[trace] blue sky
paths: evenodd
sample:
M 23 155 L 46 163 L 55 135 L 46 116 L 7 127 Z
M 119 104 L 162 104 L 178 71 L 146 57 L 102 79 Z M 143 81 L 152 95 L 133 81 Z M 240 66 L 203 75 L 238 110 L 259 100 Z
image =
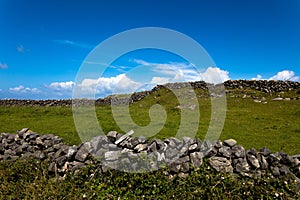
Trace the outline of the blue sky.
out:
M 143 27 L 161 27 L 175 30 L 187 35 L 202 45 L 214 61 L 215 66 L 206 66 L 208 70 L 201 75 L 208 80 L 214 81 L 208 76 L 212 73 L 219 73 L 224 80 L 231 79 L 278 79 L 299 81 L 300 69 L 300 1 L 296 0 L 219 0 L 201 1 L 155 0 L 151 1 L 141 0 L 42 0 L 0 0 L 0 99 L 7 98 L 35 99 L 70 98 L 75 82 L 76 75 L 83 61 L 93 49 L 101 42 L 114 35 L 127 30 Z M 109 94 L 118 83 L 124 81 L 135 87 L 127 88 L 125 83 L 120 91 L 136 90 L 144 86 L 140 79 L 154 72 L 161 72 L 150 77 L 148 82 L 152 84 L 184 80 L 197 80 L 196 73 L 191 72 L 192 64 L 180 57 L 168 52 L 152 50 L 142 50 L 127 54 L 117 59 L 105 73 L 96 80 L 86 80 L 86 86 L 97 87 L 100 97 Z M 181 73 L 183 79 L 177 79 Z M 147 68 L 137 67 L 141 65 Z

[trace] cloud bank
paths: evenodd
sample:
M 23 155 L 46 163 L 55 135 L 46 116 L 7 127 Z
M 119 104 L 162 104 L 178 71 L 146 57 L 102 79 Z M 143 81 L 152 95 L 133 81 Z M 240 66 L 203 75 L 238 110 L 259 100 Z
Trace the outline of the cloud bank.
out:
M 277 73 L 277 74 L 269 78 L 269 80 L 276 80 L 291 81 L 297 81 L 299 80 L 299 76 L 295 76 L 295 72 L 294 71 L 284 70 Z
M 119 74 L 119 75 L 112 77 L 101 77 L 97 79 L 85 79 L 80 83 L 76 86 L 81 95 L 86 95 L 93 94 L 103 96 L 103 97 L 110 94 L 117 93 L 127 93 L 132 92 L 138 89 L 141 85 L 141 83 L 132 80 L 125 74 Z
M 74 81 L 58 81 L 47 84 L 40 88 L 32 87 L 26 87 L 22 85 L 0 90 L 2 98 L 30 98 L 43 99 L 50 98 L 54 99 L 61 98 L 71 98 L 73 90 L 75 86 L 81 97 L 85 97 L 89 98 L 94 97 L 105 97 L 111 94 L 120 94 L 136 92 L 136 91 L 152 89 L 156 85 L 160 85 L 168 83 L 177 82 L 199 81 L 202 80 L 206 82 L 215 84 L 222 83 L 230 79 L 229 72 L 217 67 L 208 67 L 204 72 L 199 72 L 192 64 L 182 63 L 152 63 L 141 60 L 134 60 L 135 63 L 147 67 L 151 73 L 150 79 L 146 82 L 141 81 L 146 76 L 148 71 L 146 72 L 134 74 L 134 76 L 129 76 L 130 74 L 123 73 L 109 77 L 102 77 L 95 79 L 88 78 L 84 79 L 79 83 L 75 83 Z M 295 81 L 299 81 L 299 76 L 296 76 L 295 72 L 290 70 L 283 70 L 268 78 L 263 78 L 263 76 L 259 74 L 251 80 L 272 80 Z M 9 67 L 5 64 L 0 63 L 0 68 L 5 69 Z M 135 80 L 139 75 L 140 81 Z
M 24 87 L 23 85 L 19 85 L 21 86 L 10 88 L 9 87 L 9 91 L 16 93 L 39 93 L 40 91 L 39 89 L 35 88 Z
M 182 63 L 175 63 L 177 62 L 169 63 L 150 63 L 143 60 L 134 60 L 135 63 L 145 66 L 152 67 L 153 71 L 157 75 L 161 75 L 153 77 L 151 83 L 160 84 L 164 84 L 168 82 L 179 82 L 198 81 L 202 80 L 207 82 L 210 83 L 218 84 L 230 79 L 229 74 L 229 72 L 221 69 L 217 67 L 208 67 L 205 72 L 199 72 L 196 67 L 192 64 Z
M 66 82 L 54 82 L 49 85 L 49 88 L 55 90 L 72 90 L 74 85 L 76 84 L 72 81 L 68 81 Z
M 250 79 L 253 80 L 273 80 L 290 81 L 299 81 L 299 76 L 296 76 L 294 71 L 288 70 L 284 70 L 277 73 L 277 74 L 269 78 L 264 79 L 259 73 L 257 76 L 257 77 Z

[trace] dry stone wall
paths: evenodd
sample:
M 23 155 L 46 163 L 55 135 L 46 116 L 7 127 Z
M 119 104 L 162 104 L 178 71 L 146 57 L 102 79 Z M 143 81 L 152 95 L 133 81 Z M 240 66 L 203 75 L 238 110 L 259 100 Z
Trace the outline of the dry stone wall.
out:
M 159 85 L 155 86 L 152 90 L 148 91 L 136 92 L 131 95 L 129 102 L 121 98 L 117 98 L 114 96 L 109 96 L 103 99 L 100 98 L 96 100 L 82 99 L 74 99 L 72 102 L 72 99 L 58 100 L 26 100 L 8 99 L 4 99 L 0 100 L 0 106 L 72 106 L 72 104 L 76 106 L 87 105 L 100 105 L 102 104 L 107 105 L 111 105 L 112 99 L 115 101 L 119 101 L 119 104 L 131 103 L 139 101 L 144 98 L 148 96 L 154 92 L 161 90 L 162 88 L 177 89 L 184 88 L 191 85 L 195 89 L 199 89 L 208 90 L 208 88 L 221 86 L 219 85 L 214 85 L 206 83 L 203 81 L 195 81 L 197 82 L 183 83 L 168 83 L 164 85 Z M 281 92 L 295 90 L 300 95 L 300 82 L 284 81 L 268 81 L 234 80 L 230 80 L 223 83 L 228 93 L 230 91 L 228 90 L 249 88 L 263 92 L 267 94 L 271 94 Z M 297 98 L 300 99 L 300 96 Z
M 260 81 L 252 80 L 231 80 L 224 82 L 224 84 L 225 88 L 230 89 L 238 89 L 249 88 L 257 90 L 270 94 L 278 92 L 293 90 L 296 90 L 300 88 L 300 84 L 299 82 L 289 81 L 279 81 L 269 80 L 271 81 L 263 80 L 258 80 Z
M 50 163 L 48 170 L 50 174 L 57 174 L 62 177 L 70 170 L 78 170 L 82 167 L 91 164 L 99 165 L 99 169 L 105 172 L 111 164 L 118 163 L 126 166 L 128 171 L 135 170 L 139 163 L 139 154 L 144 153 L 153 157 L 152 161 L 142 167 L 146 171 L 159 169 L 160 163 L 168 163 L 167 167 L 169 168 L 167 175 L 171 178 L 175 176 L 186 177 L 194 170 L 199 169 L 203 163 L 203 159 L 207 159 L 211 167 L 218 171 L 241 176 L 258 177 L 265 175 L 296 181 L 300 184 L 300 155 L 291 156 L 283 152 L 272 152 L 265 147 L 260 150 L 252 149 L 246 150 L 233 139 L 229 139 L 224 141 L 219 140 L 214 142 L 206 141 L 203 142 L 199 139 L 193 139 L 188 137 L 184 137 L 180 140 L 172 137 L 164 140 L 154 139 L 149 140 L 144 137 L 131 137 L 132 132 L 123 135 L 112 130 L 108 134 L 92 138 L 89 142 L 85 142 L 77 146 L 69 146 L 63 143 L 61 138 L 50 134 L 40 135 L 25 128 L 15 134 L 7 133 L 1 133 L 0 138 L 0 162 L 5 161 L 13 161 L 17 159 L 25 159 L 33 157 Z M 105 164 L 101 163 L 98 158 L 105 159 Z

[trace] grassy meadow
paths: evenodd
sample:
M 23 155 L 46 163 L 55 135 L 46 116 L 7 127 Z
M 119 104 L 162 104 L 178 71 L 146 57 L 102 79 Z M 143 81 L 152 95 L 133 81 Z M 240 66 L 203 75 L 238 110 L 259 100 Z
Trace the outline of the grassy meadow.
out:
M 34 159 L 0 162 L 0 199 L 171 199 L 300 199 L 299 191 L 295 189 L 295 183 L 277 179 L 273 179 L 266 176 L 260 179 L 243 177 L 234 177 L 229 174 L 220 173 L 213 170 L 205 159 L 199 170 L 193 172 L 186 178 L 176 177 L 170 180 L 164 173 L 165 169 L 149 173 L 133 174 L 110 170 L 104 173 L 96 166 L 91 165 L 80 170 L 76 175 L 71 172 L 62 180 L 57 177 L 49 176 L 48 171 L 49 163 Z M 294 97 L 298 94 L 291 92 L 271 96 L 252 90 L 235 90 L 227 95 L 227 112 L 224 126 L 220 135 L 221 140 L 233 138 L 247 149 L 254 147 L 259 149 L 265 146 L 273 151 L 283 151 L 292 155 L 300 153 L 300 100 L 274 101 L 270 100 L 278 95 L 289 97 Z M 179 103 L 172 92 L 164 89 L 156 92 L 144 99 L 131 105 L 128 111 L 134 123 L 130 124 L 126 118 L 126 108 L 122 106 L 117 106 L 112 109 L 108 106 L 99 106 L 95 108 L 96 113 L 95 117 L 96 123 L 92 123 L 93 115 L 85 112 L 91 108 L 87 107 L 74 110 L 75 114 L 81 114 L 77 120 L 83 126 L 82 130 L 87 138 L 97 135 L 98 121 L 105 133 L 111 130 L 122 131 L 119 126 L 127 130 L 131 128 L 137 130 L 135 135 L 144 135 L 150 137 L 164 138 L 175 136 L 180 127 L 182 114 L 190 126 L 185 126 L 182 132 L 189 136 L 191 132 L 195 132 L 196 136 L 203 139 L 207 133 L 212 115 L 210 99 L 205 91 L 196 90 L 198 105 L 200 109 L 200 117 L 196 115 L 193 110 L 188 107 L 190 102 L 186 100 L 182 108 L 178 107 Z M 28 127 L 38 133 L 50 133 L 60 136 L 67 144 L 80 144 L 82 138 L 77 134 L 73 117 L 72 107 L 8 107 L 0 106 L 0 131 L 13 133 L 24 127 Z M 256 103 L 250 96 L 243 99 L 244 95 L 255 95 L 260 99 L 264 97 L 267 103 Z M 151 129 L 142 129 L 151 123 Z M 154 136 L 148 133 L 159 130 Z M 162 107 L 151 107 L 159 103 Z M 200 122 L 195 125 L 196 116 Z M 135 123 L 143 128 L 138 129 Z
M 246 149 L 267 147 L 273 151 L 283 151 L 292 155 L 300 153 L 300 100 L 280 101 L 272 101 L 278 94 L 271 96 L 252 90 L 234 90 L 227 95 L 227 109 L 225 123 L 220 136 L 221 140 L 232 138 L 236 139 L 239 144 L 243 145 Z M 73 118 L 72 107 L 8 107 L 0 106 L 0 131 L 13 133 L 24 127 L 28 127 L 38 133 L 50 133 L 62 137 L 67 144 L 79 144 L 82 140 L 77 134 Z M 175 136 L 180 125 L 182 110 L 178 107 L 179 103 L 171 91 L 164 89 L 156 92 L 142 100 L 131 105 L 129 109 L 133 122 L 140 126 L 147 126 L 151 121 L 149 114 L 150 107 L 155 104 L 159 104 L 163 106 L 166 111 L 166 122 L 158 120 L 150 127 L 159 130 L 157 135 L 150 135 L 151 137 L 164 138 Z M 104 133 L 113 130 L 124 132 L 118 126 L 124 127 L 128 132 L 131 127 L 135 130 L 135 127 L 126 126 L 127 120 L 122 121 L 124 112 L 116 112 L 125 108 L 121 106 L 117 107 L 113 117 L 111 107 L 103 105 L 96 107 L 96 115 L 99 123 Z M 199 123 L 196 128 L 192 125 L 184 130 L 189 137 L 189 132 L 197 132 L 196 137 L 204 139 L 208 129 L 211 118 L 211 101 L 203 90 L 196 90 L 197 97 L 199 104 L 200 114 Z M 267 104 L 254 102 L 251 97 L 241 98 L 245 95 L 254 95 L 259 98 L 265 97 Z M 185 108 L 187 121 L 192 123 L 194 115 L 191 109 Z M 136 132 L 136 136 L 139 135 L 149 136 L 147 129 L 142 129 Z M 152 119 L 163 119 L 160 113 L 156 114 L 151 115 Z M 94 129 L 87 124 L 85 124 L 87 135 Z M 294 93 L 291 92 L 280 95 L 287 97 L 295 97 Z M 89 115 L 84 117 L 89 119 Z M 92 133 L 93 136 L 98 133 Z

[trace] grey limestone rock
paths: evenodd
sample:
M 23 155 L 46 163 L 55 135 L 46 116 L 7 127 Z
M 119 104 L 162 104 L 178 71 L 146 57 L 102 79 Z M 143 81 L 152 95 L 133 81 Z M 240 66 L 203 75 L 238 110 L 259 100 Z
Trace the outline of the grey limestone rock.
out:
M 139 144 L 135 146 L 134 151 L 139 152 L 143 151 L 148 149 L 148 144 Z
M 194 152 L 190 154 L 190 158 L 191 162 L 195 168 L 195 169 L 199 169 L 203 162 L 203 158 L 204 156 L 202 152 Z
M 77 147 L 75 146 L 71 146 L 70 148 L 69 146 L 67 153 L 66 152 L 66 157 L 69 159 L 71 159 L 76 155 L 77 151 Z
M 249 172 L 250 171 L 250 167 L 246 159 L 244 158 L 238 158 L 233 160 L 234 166 L 235 171 L 239 173 L 245 172 Z
M 171 159 L 177 156 L 178 156 L 179 152 L 176 148 L 167 148 L 165 156 L 169 159 Z
M 275 166 L 271 166 L 270 169 L 273 175 L 276 177 L 280 176 L 280 172 L 278 167 L 277 166 L 273 167 Z
M 241 158 L 245 157 L 245 150 L 243 146 L 237 145 L 233 147 L 232 147 L 231 151 L 232 151 L 233 156 L 237 158 Z
M 94 164 L 98 163 L 102 167 L 98 168 L 103 172 L 109 168 L 120 167 L 126 171 L 133 171 L 137 170 L 142 171 L 157 170 L 161 167 L 167 164 L 171 172 L 169 176 L 180 176 L 185 177 L 191 172 L 190 165 L 192 165 L 194 170 L 198 170 L 201 166 L 204 158 L 208 158 L 209 163 L 211 167 L 218 171 L 228 173 L 234 173 L 241 176 L 260 177 L 270 169 L 272 176 L 282 178 L 287 178 L 293 181 L 296 177 L 300 178 L 300 155 L 291 156 L 282 152 L 271 153 L 266 147 L 258 151 L 252 148 L 246 151 L 242 145 L 236 145 L 236 140 L 230 139 L 223 142 L 219 140 L 212 144 L 209 140 L 203 142 L 199 139 L 194 139 L 187 137 L 183 137 L 182 141 L 174 137 L 169 138 L 162 141 L 158 139 L 149 140 L 143 136 L 135 137 L 131 136 L 133 131 L 123 135 L 112 131 L 107 134 L 92 138 L 89 142 L 85 142 L 78 146 L 69 146 L 63 143 L 61 138 L 50 134 L 42 135 L 33 132 L 26 128 L 14 134 L 0 133 L 0 160 L 8 160 L 12 161 L 19 158 L 25 159 L 32 157 L 42 161 L 46 160 L 50 162 L 49 169 L 49 173 L 53 173 L 62 176 L 69 170 L 74 170 L 75 174 L 82 167 L 89 164 Z
M 231 154 L 231 150 L 230 147 L 226 146 L 222 146 L 222 147 L 218 149 L 218 151 L 217 155 L 228 158 L 230 158 Z
M 189 152 L 193 152 L 197 150 L 198 148 L 198 144 L 196 143 L 194 143 L 190 145 L 188 149 Z
M 223 142 L 221 140 L 217 140 L 214 144 L 214 147 L 218 149 L 222 147 L 223 146 Z
M 118 159 L 121 153 L 118 151 L 107 151 L 109 152 L 105 152 L 104 155 L 106 161 L 114 161 Z
M 224 145 L 231 147 L 232 147 L 237 144 L 237 141 L 233 139 L 226 139 L 228 140 L 224 140 Z
M 108 140 L 112 142 L 112 143 L 116 143 L 115 142 L 117 139 L 117 135 L 118 135 L 117 131 L 109 131 L 106 136 L 107 136 Z
M 259 161 L 260 167 L 261 169 L 266 170 L 267 170 L 269 165 L 265 157 L 266 156 L 261 155 L 257 155 L 259 156 L 257 157 Z
M 252 166 L 255 168 L 260 168 L 259 159 L 258 161 L 257 157 L 251 154 L 247 154 L 247 159 L 248 161 L 251 165 Z
M 123 135 L 118 139 L 115 141 L 115 144 L 118 145 L 119 144 L 126 139 L 130 137 L 129 136 L 133 134 L 134 132 L 135 131 L 131 130 L 130 131 Z
M 75 158 L 77 161 L 84 162 L 87 158 L 89 154 L 89 152 L 88 148 L 90 147 L 88 143 L 83 143 L 79 148 L 75 156 Z
M 209 162 L 212 167 L 216 170 L 220 172 L 231 173 L 233 172 L 233 168 L 231 164 L 230 160 L 227 159 L 223 157 L 218 157 L 214 156 L 214 157 L 209 158 Z

